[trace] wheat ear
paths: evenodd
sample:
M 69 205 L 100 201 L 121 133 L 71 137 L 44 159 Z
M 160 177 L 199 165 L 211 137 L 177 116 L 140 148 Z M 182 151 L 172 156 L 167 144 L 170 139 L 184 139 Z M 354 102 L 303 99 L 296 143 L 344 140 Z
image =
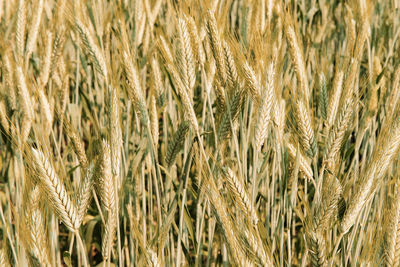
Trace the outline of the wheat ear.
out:
M 47 83 L 49 79 L 51 63 L 52 50 L 53 38 L 53 34 L 49 31 L 47 31 L 46 36 L 46 41 L 44 58 L 42 64 L 42 66 L 40 74 L 40 83 L 41 87 L 44 87 Z
M 252 98 L 258 103 L 259 100 L 260 102 L 260 85 L 255 73 L 253 69 L 249 64 L 247 61 L 245 61 L 243 67 L 243 72 L 245 80 L 246 86 L 246 87 L 249 91 Z
M 385 218 L 386 220 L 384 226 L 385 231 L 384 233 L 383 250 L 383 254 L 385 266 L 399 266 L 399 251 L 397 245 L 397 243 L 400 239 L 398 235 L 400 233 L 399 230 L 400 207 L 399 182 L 398 177 L 396 177 L 396 182 L 395 187 L 394 198 L 389 202 L 389 206 L 385 213 Z
M 55 73 L 55 71 L 59 65 L 63 63 L 59 62 L 62 57 L 62 49 L 64 44 L 65 38 L 65 26 L 61 25 L 57 31 L 55 36 L 54 38 L 51 55 L 51 60 L 49 73 L 54 77 Z
M 388 97 L 387 109 L 388 111 L 387 117 L 390 119 L 393 115 L 393 113 L 396 109 L 397 106 L 399 102 L 400 96 L 400 66 L 398 66 L 394 74 L 393 81 L 392 89 Z
M 13 75 L 13 67 L 10 60 L 9 54 L 6 52 L 3 56 L 4 67 L 5 83 L 6 85 L 9 89 L 7 94 L 7 101 L 9 106 L 11 110 L 16 110 L 17 106 L 17 96 L 15 90 L 14 80 Z
M 338 71 L 335 75 L 332 86 L 332 92 L 329 98 L 328 115 L 327 119 L 328 127 L 329 129 L 333 124 L 338 110 L 340 98 L 342 90 L 343 80 L 343 75 L 344 77 L 343 71 Z
M 68 227 L 70 231 L 75 231 L 79 228 L 80 224 L 77 214 L 77 211 L 75 206 L 67 192 L 64 184 L 58 176 L 49 161 L 41 151 L 33 148 L 31 149 L 38 178 L 42 187 L 44 192 L 48 195 L 52 209 L 58 216 L 64 224 Z
M 307 239 L 309 243 L 311 258 L 311 262 L 312 266 L 327 266 L 326 238 L 324 234 L 326 230 L 331 228 L 331 222 L 335 214 L 338 210 L 338 205 L 342 192 L 342 187 L 337 178 L 330 174 L 326 174 L 328 177 L 323 180 L 323 188 L 322 197 L 318 199 L 314 199 L 314 203 L 321 203 L 316 208 L 312 214 L 310 214 L 306 221 L 306 229 Z
M 386 132 L 381 133 L 378 138 L 377 144 L 373 152 L 371 162 L 366 169 L 349 202 L 349 204 L 344 215 L 340 226 L 343 233 L 346 233 L 355 222 L 358 216 L 368 199 L 373 195 L 377 188 L 377 184 L 385 173 L 397 152 L 400 144 L 400 125 L 399 118 L 395 118 L 397 119 L 391 123 L 388 122 L 390 129 Z
M 31 99 L 30 94 L 26 85 L 25 78 L 24 74 L 21 67 L 17 65 L 16 71 L 17 69 L 17 81 L 19 98 L 19 102 L 21 106 L 23 114 L 21 132 L 22 137 L 22 141 L 26 140 L 28 136 L 30 131 L 33 118 L 33 112 L 32 103 Z
M 3 100 L 1 98 L 0 101 L 0 122 L 6 134 L 7 133 L 9 132 L 9 123 L 7 115 L 6 106 Z
M 147 253 L 149 254 L 151 263 L 152 263 L 153 267 L 161 267 L 161 264 L 159 259 L 155 251 L 150 248 L 147 248 Z
M 217 113 L 216 116 L 218 121 L 221 115 L 226 109 L 226 92 L 224 88 L 221 84 L 219 80 L 216 80 L 214 85 L 216 98 Z
M 162 46 L 160 49 L 161 53 L 164 58 L 166 66 L 166 67 L 169 72 L 181 98 L 181 99 L 185 112 L 186 119 L 187 119 L 191 122 L 193 129 L 194 127 L 195 132 L 199 132 L 199 128 L 197 120 L 196 114 L 193 107 L 192 101 L 188 94 L 189 90 L 182 81 L 179 74 L 171 60 L 170 55 L 165 50 Z
M 113 177 L 111 168 L 111 162 L 110 147 L 107 141 L 103 140 L 101 147 L 101 155 L 99 155 L 96 162 L 95 171 L 94 169 L 95 175 L 96 183 L 95 183 L 97 191 L 100 197 L 102 204 L 106 211 L 110 211 L 114 210 L 116 202 L 116 197 L 114 188 L 113 183 Z
M 155 147 L 159 146 L 158 145 L 159 139 L 159 124 L 157 106 L 156 102 L 156 98 L 153 94 L 151 97 L 150 104 L 150 110 L 151 128 L 151 132 L 152 134 Z
M 9 263 L 8 258 L 7 260 L 7 255 L 4 248 L 1 248 L 0 251 L 0 266 L 8 267 L 12 266 Z
M 44 0 L 39 0 L 38 4 L 37 5 L 35 15 L 33 19 L 33 23 L 30 30 L 28 35 L 26 49 L 25 54 L 26 52 L 26 57 L 28 60 L 35 47 L 36 41 L 37 41 L 37 37 L 42 16 L 42 13 L 44 5 Z
M 216 215 L 217 215 L 217 219 L 222 226 L 223 232 L 229 246 L 231 250 L 231 254 L 236 263 L 242 266 L 253 266 L 254 264 L 252 260 L 250 260 L 244 252 L 237 239 L 236 235 L 234 231 L 235 227 L 230 216 L 227 211 L 229 210 L 224 200 L 219 193 L 216 188 L 214 183 L 207 191 L 208 196 L 213 207 Z
M 82 181 L 80 183 L 79 190 L 77 196 L 77 213 L 80 223 L 82 223 L 84 216 L 85 216 L 88 209 L 89 208 L 92 195 L 92 191 L 94 183 L 94 177 L 93 179 L 94 171 L 94 165 L 93 163 L 88 166 L 88 167 Z
M 354 101 L 351 96 L 350 98 L 345 99 L 345 103 L 342 107 L 341 111 L 338 115 L 336 122 L 329 134 L 327 145 L 327 151 L 325 160 L 326 160 L 330 169 L 333 170 L 334 168 L 335 157 L 336 157 L 341 147 L 344 140 L 345 134 L 349 127 L 354 110 Z
M 90 32 L 87 28 L 82 22 L 77 19 L 76 18 L 75 25 L 76 29 L 80 35 L 84 45 L 89 53 L 89 55 L 95 64 L 97 72 L 100 74 L 106 79 L 107 79 L 107 68 L 105 60 L 102 52 L 98 46 L 94 41 L 92 36 Z
M 211 49 L 215 59 L 216 59 L 217 70 L 218 72 L 218 77 L 220 80 L 222 85 L 224 85 L 227 79 L 225 67 L 225 63 L 223 49 L 221 42 L 221 38 L 219 32 L 218 33 L 217 23 L 214 15 L 212 11 L 213 10 L 208 10 L 207 13 L 207 20 L 206 24 L 210 45 L 211 43 Z
M 299 155 L 299 166 L 300 170 L 304 176 L 305 177 L 310 181 L 313 180 L 313 172 L 310 164 L 301 152 L 299 151 L 296 152 L 296 148 L 295 147 L 292 143 L 289 143 L 287 144 L 289 155 L 294 161 L 296 158 L 297 153 L 301 153 Z
M 321 114 L 322 118 L 325 120 L 327 119 L 328 105 L 328 99 L 327 88 L 326 79 L 324 73 L 321 73 L 320 76 L 320 84 L 319 103 L 319 107 Z
M 231 51 L 230 45 L 225 41 L 222 42 L 224 54 L 226 66 L 227 76 L 227 84 L 229 89 L 233 90 L 238 82 L 238 73 L 235 61 Z
M 25 0 L 19 0 L 18 5 L 17 15 L 16 36 L 17 47 L 18 63 L 22 65 L 22 58 L 24 54 L 25 36 L 26 15 Z
M 83 142 L 79 136 L 76 130 L 69 121 L 65 119 L 64 122 L 64 127 L 69 138 L 71 139 L 73 148 L 77 156 L 82 169 L 86 169 L 88 164 L 88 161 L 85 150 L 85 146 Z
M 95 168 L 95 174 L 94 174 L 96 183 L 95 184 L 97 191 L 100 196 L 101 202 L 106 212 L 106 220 L 105 231 L 103 235 L 102 248 L 102 254 L 105 259 L 108 259 L 110 256 L 111 250 L 115 236 L 117 221 L 116 217 L 117 197 L 115 190 L 114 181 L 112 173 L 110 147 L 107 141 L 103 140 L 101 147 L 101 155 L 98 157 Z
M 194 17 L 184 15 L 188 28 L 192 47 L 194 56 L 199 66 L 203 66 L 205 60 L 205 56 L 199 35 L 199 33 L 195 22 L 193 18 Z
M 136 111 L 140 116 L 141 121 L 143 125 L 149 125 L 149 117 L 145 102 L 145 99 L 143 95 L 143 92 L 137 70 L 135 66 L 127 53 L 124 50 L 123 55 L 123 59 L 128 80 L 129 86 L 128 94 L 134 106 Z
M 186 136 L 190 127 L 190 126 L 189 122 L 185 121 L 179 125 L 179 126 L 171 142 L 168 142 L 167 151 L 165 161 L 168 167 L 172 166 L 175 160 L 178 153 L 182 148 L 183 147 Z
M 399 185 L 396 185 L 397 188 L 395 202 L 394 201 L 395 207 L 393 212 L 394 218 L 394 226 L 392 229 L 396 231 L 397 232 L 392 237 L 395 242 L 394 243 L 394 250 L 393 265 L 391 266 L 399 266 L 400 264 L 400 192 Z M 393 238 L 394 236 L 395 235 L 395 238 Z
M 159 106 L 163 106 L 164 98 L 163 100 L 164 88 L 161 73 L 158 61 L 154 56 L 151 61 L 151 65 L 153 82 L 153 86 L 155 93 L 155 98 L 156 96 L 157 103 Z
M 246 213 L 247 216 L 255 227 L 256 227 L 259 220 L 256 211 L 251 202 L 248 194 L 243 184 L 236 176 L 230 168 L 224 168 L 223 172 L 225 178 L 228 183 L 229 187 L 228 187 L 230 191 L 234 197 L 235 203 L 237 203 L 239 207 L 242 211 Z
M 43 88 L 38 88 L 39 99 L 40 103 L 40 109 L 43 117 L 44 125 L 45 129 L 50 129 L 52 128 L 53 118 L 52 110 L 51 109 L 50 104 L 46 95 Z
M 39 206 L 40 200 L 40 191 L 38 186 L 34 186 L 29 194 L 29 197 L 26 204 L 26 222 L 29 228 L 30 236 L 30 242 L 31 254 L 44 266 L 50 266 L 49 260 L 48 247 L 48 242 L 46 233 L 45 228 L 45 219 L 43 216 Z
M 314 131 L 312 125 L 311 116 L 310 118 L 309 112 L 305 105 L 304 101 L 300 100 L 302 99 L 297 99 L 296 102 L 296 106 L 297 112 L 295 117 L 296 119 L 297 125 L 299 129 L 299 140 L 306 154 L 312 157 L 315 155 L 317 147 L 316 145 L 316 141 L 314 137 Z
M 255 143 L 256 151 L 260 151 L 261 145 L 263 144 L 268 132 L 268 126 L 270 122 L 271 118 L 271 111 L 273 102 L 274 90 L 274 77 L 275 73 L 273 63 L 271 63 L 268 69 L 268 76 L 266 84 L 262 94 L 258 111 L 258 118 L 255 131 Z
M 346 22 L 346 55 L 352 55 L 352 52 L 354 48 L 356 39 L 356 21 L 355 21 L 351 10 L 348 5 L 347 7 L 346 5 L 346 12 L 347 14 L 345 18 Z
M 190 36 L 186 22 L 185 18 L 178 18 L 178 32 L 180 47 L 179 51 L 180 51 L 178 59 L 179 59 L 179 64 L 181 71 L 182 81 L 184 82 L 185 86 L 188 90 L 188 94 L 192 96 L 192 90 L 194 86 L 196 81 L 195 64 L 193 53 L 192 45 L 190 40 Z
M 328 263 L 327 260 L 326 246 L 324 238 L 323 239 L 323 234 L 318 232 L 308 232 L 307 235 L 309 243 L 309 248 L 311 256 L 311 266 L 315 266 L 326 267 Z
M 223 140 L 227 138 L 229 138 L 230 135 L 233 130 L 232 128 L 233 124 L 239 116 L 240 110 L 242 103 L 242 92 L 239 90 L 235 90 L 228 104 L 229 104 L 228 107 L 222 116 L 220 123 L 218 127 L 218 131 L 217 134 L 218 140 Z
M 111 153 L 112 173 L 116 178 L 118 182 L 118 188 L 120 187 L 121 183 L 120 171 L 121 159 L 121 151 L 123 143 L 122 136 L 122 132 L 120 122 L 120 113 L 119 104 L 120 102 L 118 89 L 112 88 L 110 90 L 110 99 L 111 97 L 110 104 L 109 115 L 110 129 L 110 143 Z
M 288 23 L 286 23 L 285 31 L 287 40 L 289 45 L 289 50 L 295 70 L 297 79 L 300 85 L 301 94 L 304 95 L 305 102 L 308 103 L 310 96 L 308 82 L 303 54 L 302 48 L 298 40 L 295 32 L 293 26 Z

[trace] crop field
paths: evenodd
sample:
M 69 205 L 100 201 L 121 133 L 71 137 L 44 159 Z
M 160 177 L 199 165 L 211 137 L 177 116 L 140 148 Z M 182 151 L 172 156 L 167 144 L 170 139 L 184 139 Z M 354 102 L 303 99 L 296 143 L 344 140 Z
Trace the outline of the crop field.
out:
M 129 266 L 305 266 L 400 266 L 400 40 L 400 0 L 55 0 L 0 0 L 0 266 L 124 267 Z

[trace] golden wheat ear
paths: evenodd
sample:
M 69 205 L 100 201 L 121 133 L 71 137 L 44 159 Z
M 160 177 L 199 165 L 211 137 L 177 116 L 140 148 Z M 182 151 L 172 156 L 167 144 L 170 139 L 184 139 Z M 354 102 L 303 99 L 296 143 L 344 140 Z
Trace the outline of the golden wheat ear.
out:
M 77 131 L 69 121 L 62 115 L 63 122 L 66 133 L 72 142 L 72 146 L 74 151 L 77 156 L 82 169 L 84 170 L 86 169 L 88 165 L 88 161 L 85 150 L 85 145 L 80 137 L 77 132 Z
M 389 129 L 386 129 L 379 135 L 377 143 L 372 155 L 370 163 L 362 175 L 353 195 L 352 196 L 341 223 L 340 228 L 343 233 L 348 232 L 350 228 L 355 224 L 357 218 L 367 202 L 375 193 L 379 184 L 381 183 L 381 179 L 386 172 L 393 159 L 397 154 L 400 144 L 400 121 L 398 116 L 394 120 L 387 125 Z
M 177 130 L 174 135 L 173 139 L 168 143 L 166 157 L 165 156 L 165 161 L 168 167 L 171 167 L 175 161 L 176 157 L 179 152 L 183 147 L 186 137 L 190 127 L 190 123 L 187 121 L 183 121 L 179 126 Z
M 92 192 L 94 187 L 94 177 L 93 179 L 94 171 L 94 165 L 95 164 L 91 163 L 86 170 L 85 176 L 84 177 L 80 184 L 79 189 L 77 196 L 77 212 L 80 223 L 82 223 L 85 216 L 90 205 L 91 200 L 92 196 Z
M 116 190 L 117 186 L 115 179 L 112 173 L 110 144 L 106 140 L 102 140 L 100 154 L 97 158 L 94 171 L 95 187 L 97 192 L 100 197 L 101 203 L 103 207 L 106 214 L 106 219 L 102 242 L 102 254 L 104 259 L 108 259 L 110 258 L 115 237 L 117 224 L 117 204 L 118 198 Z
M 40 195 L 41 191 L 38 185 L 35 185 L 31 190 L 27 199 L 24 204 L 25 204 L 25 219 L 28 230 L 30 237 L 28 243 L 30 247 L 30 253 L 33 258 L 37 259 L 41 265 L 46 266 L 50 266 L 49 250 L 49 246 L 46 228 L 46 221 L 40 208 Z
M 50 204 L 55 214 L 57 214 L 60 220 L 67 226 L 69 230 L 75 232 L 79 228 L 80 224 L 76 209 L 75 204 L 71 199 L 66 189 L 63 181 L 59 177 L 53 167 L 51 163 L 46 157 L 40 149 L 31 148 L 31 152 L 33 156 L 34 164 L 36 173 L 41 187 L 44 192 L 48 195 Z

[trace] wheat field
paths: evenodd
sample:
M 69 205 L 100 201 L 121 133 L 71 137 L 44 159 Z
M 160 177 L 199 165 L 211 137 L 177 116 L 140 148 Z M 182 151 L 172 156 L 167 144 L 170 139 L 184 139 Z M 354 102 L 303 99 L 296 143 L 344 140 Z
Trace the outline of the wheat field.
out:
M 400 42 L 400 0 L 349 0 L 345 1 L 311 0 L 17 0 L 0 0 L 0 205 L 0 266 L 359 266 L 400 266 Z

